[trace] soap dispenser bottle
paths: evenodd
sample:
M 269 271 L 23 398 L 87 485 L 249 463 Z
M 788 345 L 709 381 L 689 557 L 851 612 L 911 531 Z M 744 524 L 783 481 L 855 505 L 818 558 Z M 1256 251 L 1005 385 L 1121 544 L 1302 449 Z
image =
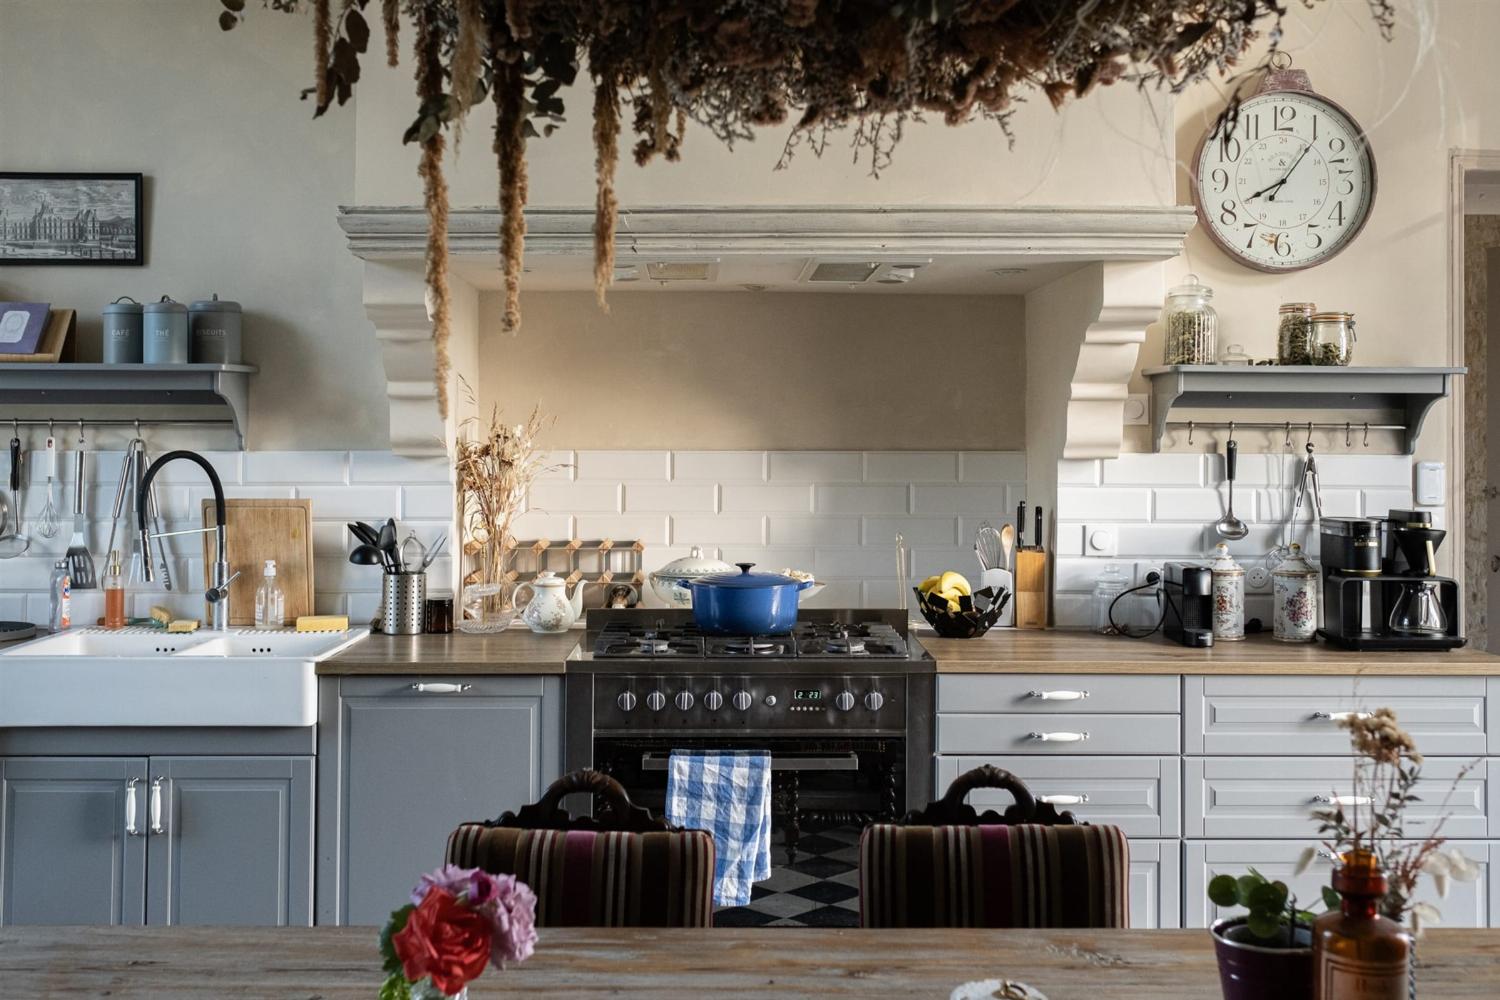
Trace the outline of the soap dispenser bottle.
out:
M 71 581 L 66 561 L 60 560 L 55 564 L 50 583 L 50 601 L 49 628 L 54 632 L 65 631 L 71 627 Z
M 122 629 L 126 624 L 124 580 L 119 550 L 112 550 L 109 554 L 108 568 L 103 583 L 105 606 L 104 624 L 107 629 Z
M 254 620 L 256 629 L 278 629 L 284 627 L 284 595 L 277 582 L 275 560 L 267 559 L 264 564 L 263 579 L 256 592 Z

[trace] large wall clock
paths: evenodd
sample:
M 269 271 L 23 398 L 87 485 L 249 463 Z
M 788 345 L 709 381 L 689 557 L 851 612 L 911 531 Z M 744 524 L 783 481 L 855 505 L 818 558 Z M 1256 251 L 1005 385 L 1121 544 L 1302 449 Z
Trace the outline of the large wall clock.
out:
M 1306 72 L 1290 69 L 1283 53 L 1280 65 L 1271 67 L 1257 92 L 1242 103 L 1236 123 L 1202 137 L 1192 163 L 1192 189 L 1199 219 L 1208 235 L 1231 257 L 1249 267 L 1272 273 L 1304 269 L 1329 260 L 1354 240 L 1370 216 L 1376 192 L 1375 160 L 1368 140 L 1354 118 L 1338 104 L 1312 91 Z

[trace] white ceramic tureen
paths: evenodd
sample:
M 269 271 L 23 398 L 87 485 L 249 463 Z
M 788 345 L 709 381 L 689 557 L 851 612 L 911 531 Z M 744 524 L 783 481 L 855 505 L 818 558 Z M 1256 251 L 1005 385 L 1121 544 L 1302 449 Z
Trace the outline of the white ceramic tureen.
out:
M 686 585 L 688 581 L 710 575 L 736 572 L 735 567 L 718 559 L 704 557 L 700 547 L 692 547 L 690 555 L 672 561 L 650 574 L 649 579 L 654 593 L 669 607 L 692 608 L 691 590 Z

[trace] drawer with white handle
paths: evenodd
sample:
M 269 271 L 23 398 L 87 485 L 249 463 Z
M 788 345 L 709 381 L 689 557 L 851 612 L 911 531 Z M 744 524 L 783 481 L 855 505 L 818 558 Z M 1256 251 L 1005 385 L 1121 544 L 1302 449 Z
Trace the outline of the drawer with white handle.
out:
M 1082 822 L 1119 826 L 1132 841 L 1133 855 L 1136 838 L 1176 837 L 1179 833 L 1180 761 L 1178 757 L 1126 756 L 1071 758 L 1036 756 L 943 755 L 936 758 L 936 786 L 940 795 L 957 776 L 987 763 L 1015 774 L 1039 800 L 1050 802 L 1059 812 L 1070 811 Z M 983 788 L 970 792 L 967 802 L 981 812 L 989 808 L 1002 813 L 1013 801 L 1009 793 L 999 789 Z
M 938 713 L 935 747 L 938 753 L 983 754 L 1065 754 L 1069 756 L 1111 754 L 1179 754 L 1181 721 L 1177 715 L 1058 714 L 1054 715 Z
M 1176 713 L 1180 707 L 1180 681 L 1176 676 L 1068 675 L 1031 675 L 1009 674 L 962 675 L 954 674 L 937 677 L 937 708 L 939 712 L 1112 713 Z
M 1386 677 L 1189 676 L 1184 679 L 1184 739 L 1186 753 L 1224 755 L 1341 755 L 1350 753 L 1349 735 L 1339 722 L 1354 715 L 1389 706 L 1426 755 L 1479 756 L 1488 752 L 1495 712 L 1489 692 L 1496 685 L 1480 677 Z
M 1188 837 L 1221 838 L 1286 838 L 1309 842 L 1317 839 L 1317 822 L 1311 818 L 1313 810 L 1336 806 L 1367 815 L 1373 797 L 1382 793 L 1353 788 L 1350 761 L 1334 757 L 1236 759 L 1189 757 L 1184 762 L 1184 834 Z M 1500 760 L 1482 761 L 1462 774 L 1469 763 L 1463 759 L 1427 758 L 1423 765 L 1420 798 L 1406 808 L 1406 834 L 1414 838 L 1432 834 L 1444 812 L 1450 815 L 1442 830 L 1444 836 L 1483 838 L 1500 831 L 1500 804 L 1491 793 L 1500 774 Z

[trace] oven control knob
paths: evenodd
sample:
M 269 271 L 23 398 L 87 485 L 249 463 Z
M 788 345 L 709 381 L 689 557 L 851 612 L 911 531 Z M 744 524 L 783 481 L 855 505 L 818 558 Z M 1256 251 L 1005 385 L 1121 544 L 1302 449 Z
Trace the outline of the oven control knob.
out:
M 768 707 L 775 707 L 777 703 L 777 699 L 775 695 L 769 694 L 764 697 L 764 704 Z
M 885 701 L 884 696 L 879 692 L 873 691 L 866 694 L 863 700 L 866 708 L 871 711 L 877 711 L 883 707 Z
M 659 691 L 652 691 L 646 697 L 646 703 L 648 708 L 654 712 L 660 711 L 665 707 L 666 699 L 664 695 Z
M 675 695 L 674 702 L 678 709 L 685 712 L 689 710 L 693 707 L 695 699 L 691 692 L 684 690 Z
M 850 710 L 855 706 L 856 702 L 855 696 L 850 692 L 846 690 L 839 693 L 834 700 L 835 707 L 840 711 L 846 712 Z
M 709 711 L 716 712 L 723 706 L 724 698 L 720 692 L 716 691 L 710 691 L 705 694 L 703 698 L 703 704 Z
M 627 691 L 621 693 L 617 698 L 617 704 L 620 710 L 627 713 L 634 710 L 638 702 L 637 696 L 631 692 Z
M 735 710 L 742 712 L 748 711 L 752 707 L 753 701 L 752 695 L 747 691 L 741 690 L 733 695 L 732 700 L 732 704 Z

